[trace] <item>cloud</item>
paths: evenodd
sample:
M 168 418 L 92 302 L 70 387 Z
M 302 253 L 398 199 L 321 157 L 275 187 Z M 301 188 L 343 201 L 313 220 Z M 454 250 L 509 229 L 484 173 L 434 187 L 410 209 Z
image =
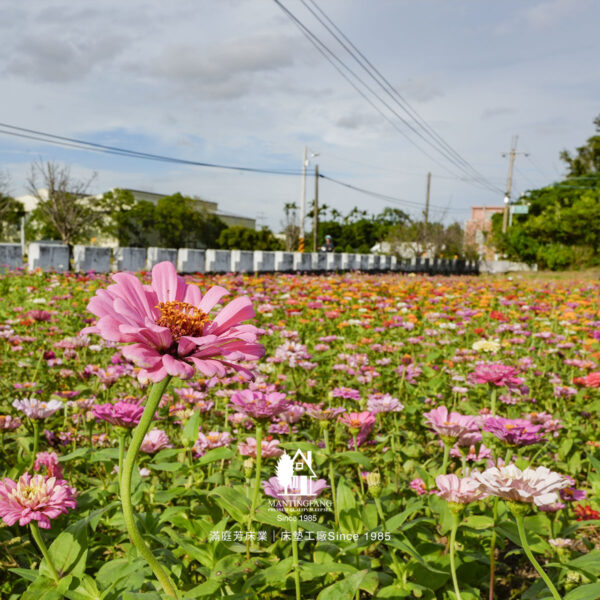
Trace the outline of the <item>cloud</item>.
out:
M 335 123 L 337 126 L 345 129 L 354 130 L 364 127 L 371 127 L 380 125 L 382 119 L 378 114 L 354 113 L 340 117 Z
M 434 84 L 423 79 L 410 79 L 406 82 L 396 86 L 396 90 L 409 101 L 423 102 L 427 102 L 436 98 L 443 96 L 443 92 Z
M 516 109 L 508 107 L 491 107 L 487 108 L 482 112 L 481 119 L 488 119 L 506 115 L 514 114 L 518 111 Z
M 524 16 L 531 26 L 542 29 L 551 27 L 563 21 L 564 18 L 570 16 L 584 8 L 588 1 L 581 1 L 575 2 L 572 0 L 547 0 L 536 5 L 524 11 Z
M 207 48 L 188 44 L 170 45 L 156 58 L 150 70 L 152 75 L 179 83 L 205 98 L 214 99 L 228 99 L 242 96 L 256 85 L 256 76 L 260 74 L 266 76 L 273 71 L 294 65 L 296 52 L 289 38 L 284 36 L 258 35 L 249 38 L 224 41 L 217 47 Z
M 5 69 L 5 73 L 42 82 L 65 83 L 74 81 L 84 77 L 99 64 L 107 62 L 118 54 L 126 44 L 124 38 L 116 35 L 108 35 L 101 38 L 84 40 L 76 42 L 56 36 L 35 36 L 31 35 L 23 38 L 18 44 L 16 55 L 8 63 Z

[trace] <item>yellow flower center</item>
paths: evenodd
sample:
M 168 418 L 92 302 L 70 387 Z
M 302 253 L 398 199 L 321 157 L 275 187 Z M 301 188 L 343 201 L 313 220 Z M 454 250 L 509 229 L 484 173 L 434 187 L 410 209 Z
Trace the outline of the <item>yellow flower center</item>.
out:
M 160 302 L 157 307 L 162 315 L 155 321 L 158 326 L 166 327 L 170 330 L 174 340 L 178 340 L 182 337 L 186 336 L 197 337 L 202 335 L 204 328 L 209 321 L 209 316 L 205 313 L 191 304 L 180 301 Z

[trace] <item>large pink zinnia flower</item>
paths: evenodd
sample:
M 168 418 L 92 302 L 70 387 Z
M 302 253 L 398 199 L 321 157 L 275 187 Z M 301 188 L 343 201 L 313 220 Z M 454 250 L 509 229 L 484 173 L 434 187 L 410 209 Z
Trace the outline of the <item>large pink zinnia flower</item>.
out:
M 289 408 L 290 403 L 285 394 L 277 392 L 265 393 L 258 391 L 243 390 L 235 392 L 231 397 L 230 401 L 237 409 L 248 416 L 258 420 L 266 420 L 285 411 Z
M 470 477 L 459 478 L 453 474 L 439 475 L 436 479 L 436 484 L 439 490 L 435 493 L 449 502 L 464 504 L 470 503 L 482 498 L 485 494 L 480 489 L 480 483 L 476 480 Z
M 116 426 L 127 428 L 131 428 L 136 427 L 140 420 L 144 410 L 144 405 L 136 402 L 129 402 L 120 400 L 114 404 L 108 403 L 94 405 L 92 409 L 93 415 L 98 419 L 106 421 Z
M 88 310 L 100 318 L 94 326 L 83 329 L 82 333 L 97 333 L 107 340 L 130 344 L 122 348 L 123 355 L 141 368 L 138 377 L 141 381 L 161 382 L 168 374 L 189 380 L 197 369 L 207 376 L 223 376 L 228 366 L 252 376 L 249 370 L 231 361 L 260 359 L 264 353 L 264 347 L 257 342 L 257 328 L 251 325 L 242 325 L 241 322 L 256 316 L 248 297 L 237 297 L 210 319 L 209 313 L 228 292 L 220 286 L 214 286 L 202 297 L 199 286 L 186 284 L 183 277 L 177 275 L 174 265 L 167 261 L 153 266 L 151 285 L 143 285 L 136 276 L 130 273 L 119 273 L 112 276 L 116 283 L 98 291 L 88 304 Z
M 55 518 L 71 509 L 76 507 L 73 489 L 63 480 L 58 480 L 54 477 L 39 475 L 32 476 L 26 472 L 16 482 L 8 478 L 3 479 L 0 483 L 0 516 L 8 526 L 12 526 L 18 521 L 21 526 L 27 525 L 30 521 L 34 520 L 38 522 L 39 526 L 46 529 L 50 529 L 50 520 Z

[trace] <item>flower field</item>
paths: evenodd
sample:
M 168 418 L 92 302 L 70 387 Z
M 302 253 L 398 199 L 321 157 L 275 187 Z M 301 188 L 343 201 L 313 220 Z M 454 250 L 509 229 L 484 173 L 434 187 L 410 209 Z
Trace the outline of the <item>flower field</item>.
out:
M 204 598 L 356 600 L 369 598 L 597 600 L 600 596 L 600 307 L 598 282 L 353 274 L 178 277 L 166 262 L 149 273 L 109 276 L 8 273 L 0 277 L 0 382 L 4 399 L 0 407 L 0 599 L 144 600 Z

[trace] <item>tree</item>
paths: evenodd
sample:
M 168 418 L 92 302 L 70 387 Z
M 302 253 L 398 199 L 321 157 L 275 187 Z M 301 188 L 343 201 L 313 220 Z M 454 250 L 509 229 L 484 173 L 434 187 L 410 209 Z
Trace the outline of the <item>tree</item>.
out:
M 281 241 L 275 237 L 271 230 L 266 227 L 258 230 L 240 226 L 232 226 L 222 231 L 218 239 L 217 243 L 220 248 L 228 249 L 247 250 L 263 250 L 270 251 L 283 249 L 283 245 Z
M 14 241 L 18 238 L 21 219 L 25 214 L 24 204 L 13 198 L 9 193 L 10 178 L 8 172 L 0 171 L 0 238 L 4 241 Z
M 89 188 L 96 175 L 86 180 L 76 180 L 71 175 L 69 167 L 51 161 L 45 162 L 39 161 L 32 164 L 30 174 L 27 180 L 28 192 L 37 199 L 38 203 L 31 216 L 32 226 L 41 236 L 59 240 L 70 246 L 75 242 L 89 238 L 94 229 L 100 225 L 104 216 L 102 212 L 94 209 L 87 198 Z
M 285 237 L 284 245 L 286 251 L 294 251 L 298 249 L 300 234 L 300 228 L 297 223 L 297 212 L 298 208 L 295 203 L 285 203 L 284 208 L 285 220 L 283 224 L 283 233 Z
M 567 163 L 568 167 L 568 178 L 593 174 L 600 174 L 600 115 L 593 119 L 597 134 L 587 139 L 586 145 L 576 148 L 576 155 L 571 155 L 567 150 L 563 150 L 560 155 L 561 160 Z

